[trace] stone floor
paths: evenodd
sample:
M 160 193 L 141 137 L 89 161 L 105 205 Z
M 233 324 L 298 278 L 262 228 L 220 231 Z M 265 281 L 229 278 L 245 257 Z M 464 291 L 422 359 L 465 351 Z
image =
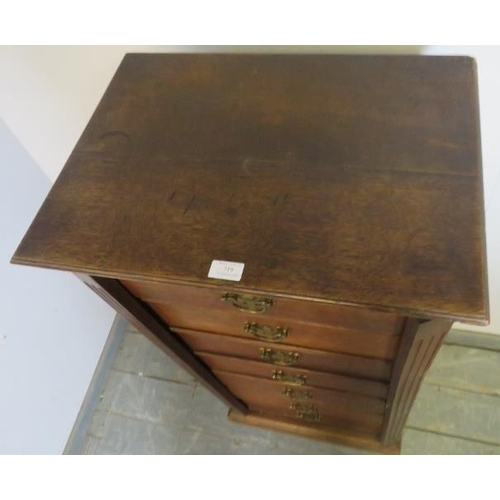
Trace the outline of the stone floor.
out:
M 227 407 L 201 386 L 144 337 L 128 326 L 122 337 L 116 355 L 106 367 L 103 381 L 104 387 L 91 411 L 79 445 L 73 444 L 70 453 L 95 454 L 355 454 L 361 451 L 313 440 L 236 424 L 227 421 Z M 403 435 L 402 454 L 500 454 L 500 351 L 447 344 L 442 347 L 423 384 L 413 408 Z

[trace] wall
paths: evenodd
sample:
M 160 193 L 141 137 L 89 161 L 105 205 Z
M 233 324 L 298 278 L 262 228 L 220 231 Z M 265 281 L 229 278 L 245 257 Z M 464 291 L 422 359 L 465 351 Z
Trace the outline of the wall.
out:
M 0 329 L 0 454 L 57 454 L 63 452 L 115 316 L 113 311 L 70 274 L 10 265 L 11 257 L 55 179 L 59 173 L 118 65 L 126 48 L 122 47 L 16 47 L 0 46 L 0 116 L 5 122 L 0 123 L 0 268 L 2 322 Z
M 0 280 L 1 286 L 0 315 L 2 319 L 0 326 L 0 454 L 58 454 L 63 451 L 92 376 L 115 315 L 113 311 L 71 274 L 12 265 L 8 262 L 51 186 L 47 178 L 5 124 L 0 119 Z
M 141 47 L 87 47 L 45 46 L 7 47 L 0 47 L 0 58 L 2 70 L 0 81 L 0 115 L 38 164 L 51 180 L 55 180 L 83 130 L 126 51 L 138 51 Z

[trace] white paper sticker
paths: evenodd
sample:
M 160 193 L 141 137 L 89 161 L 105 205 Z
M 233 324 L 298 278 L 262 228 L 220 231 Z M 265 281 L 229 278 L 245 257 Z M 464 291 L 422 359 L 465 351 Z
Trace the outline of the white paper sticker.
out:
M 221 279 L 235 281 L 240 281 L 241 279 L 244 267 L 244 263 L 217 260 L 213 260 L 207 277 L 212 278 Z

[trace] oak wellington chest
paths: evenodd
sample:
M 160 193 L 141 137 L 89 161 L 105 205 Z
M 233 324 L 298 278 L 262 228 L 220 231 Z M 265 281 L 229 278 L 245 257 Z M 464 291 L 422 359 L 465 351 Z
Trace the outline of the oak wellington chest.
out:
M 14 263 L 66 270 L 74 273 L 135 326 L 228 404 L 232 420 L 385 452 L 398 452 L 405 422 L 424 375 L 454 321 L 485 325 L 488 320 L 483 203 L 475 61 L 466 57 L 384 56 L 127 54 L 123 60 L 90 121 L 13 258 Z

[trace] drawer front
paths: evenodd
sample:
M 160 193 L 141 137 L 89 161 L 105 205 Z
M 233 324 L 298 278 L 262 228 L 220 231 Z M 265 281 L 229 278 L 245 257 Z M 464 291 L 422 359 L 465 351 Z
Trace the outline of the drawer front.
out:
M 297 347 L 292 348 L 278 347 L 274 344 L 203 332 L 175 329 L 178 334 L 187 342 L 194 351 L 226 355 L 244 358 L 252 360 L 263 361 L 276 366 L 290 366 L 318 371 L 346 374 L 364 378 L 386 381 L 390 379 L 392 365 L 387 361 L 342 354 L 330 353 Z
M 245 375 L 214 371 L 217 376 L 234 394 L 245 402 L 252 401 L 260 401 L 262 405 L 267 401 L 270 405 L 277 401 L 284 407 L 296 402 L 303 402 L 315 405 L 325 413 L 334 415 L 338 413 L 342 414 L 363 413 L 382 415 L 385 409 L 385 401 L 381 399 L 358 395 L 346 392 L 310 387 L 293 387 L 260 378 Z
M 312 422 L 321 423 L 325 418 L 334 417 L 348 422 L 377 427 L 381 424 L 385 407 L 385 402 L 379 399 L 323 389 L 311 388 L 293 388 L 253 377 L 222 372 L 215 372 L 216 376 L 224 383 L 233 394 L 247 404 L 249 408 L 279 412 L 288 416 Z
M 341 328 L 378 333 L 384 335 L 397 335 L 402 331 L 403 318 L 394 314 L 371 311 L 362 308 L 341 306 L 306 300 L 287 299 L 275 296 L 244 293 L 229 289 L 202 287 L 183 285 L 122 280 L 123 284 L 135 295 L 145 302 L 205 310 L 225 312 L 236 311 L 251 315 L 252 320 L 258 322 L 264 317 L 269 322 L 273 319 L 302 321 L 325 325 L 334 325 Z
M 290 319 L 271 317 L 258 316 L 237 311 L 233 308 L 227 311 L 191 308 L 181 305 L 172 305 L 151 303 L 152 308 L 173 328 L 177 327 L 200 331 L 205 331 L 236 336 L 249 339 L 257 339 L 278 344 L 308 347 L 316 349 L 390 360 L 394 359 L 399 345 L 400 336 L 358 331 L 318 324 L 300 322 Z
M 282 408 L 272 407 L 263 407 L 256 405 L 250 405 L 249 408 L 254 413 L 259 413 L 266 417 L 289 420 L 290 423 L 295 422 L 301 425 L 311 426 L 317 428 L 325 428 L 332 427 L 336 429 L 342 429 L 372 435 L 377 439 L 381 432 L 383 424 L 383 416 L 362 414 L 347 417 L 338 415 L 328 415 L 317 410 L 314 405 L 306 406 L 292 409 L 291 407 Z
M 314 387 L 339 390 L 372 397 L 384 399 L 387 395 L 388 385 L 384 383 L 363 379 L 359 379 L 331 373 L 320 372 L 290 367 L 278 367 L 262 362 L 233 357 L 207 353 L 198 353 L 199 357 L 214 371 L 220 371 L 253 376 L 273 381 L 277 384 L 284 384 L 291 387 Z

